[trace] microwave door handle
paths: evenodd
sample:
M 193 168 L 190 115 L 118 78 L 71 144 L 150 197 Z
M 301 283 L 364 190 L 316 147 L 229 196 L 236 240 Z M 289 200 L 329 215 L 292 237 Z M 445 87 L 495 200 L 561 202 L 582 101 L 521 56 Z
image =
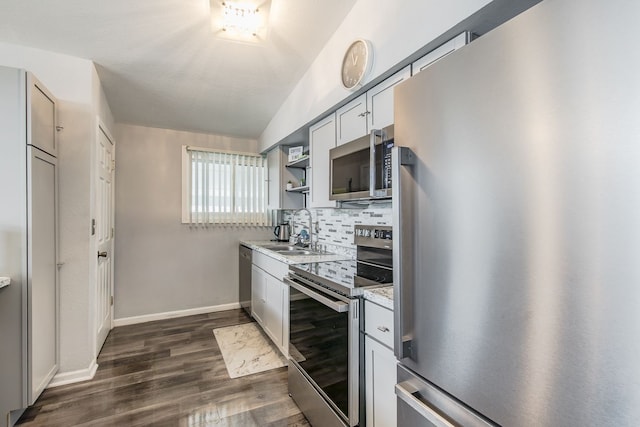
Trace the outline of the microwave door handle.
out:
M 383 138 L 384 132 L 381 130 L 373 129 L 370 133 L 370 153 L 369 184 L 369 194 L 371 198 L 376 198 L 376 154 L 375 156 L 376 148 L 376 138 L 378 137 Z

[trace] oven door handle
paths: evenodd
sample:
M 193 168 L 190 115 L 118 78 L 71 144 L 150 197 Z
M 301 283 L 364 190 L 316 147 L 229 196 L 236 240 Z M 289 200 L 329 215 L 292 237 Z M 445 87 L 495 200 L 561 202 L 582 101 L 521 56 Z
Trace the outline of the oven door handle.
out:
M 342 313 L 349 311 L 349 304 L 345 302 L 341 301 L 335 301 L 320 294 L 304 286 L 297 283 L 286 277 L 283 280 L 287 283 L 292 287 L 304 294 L 328 307 L 337 312 Z

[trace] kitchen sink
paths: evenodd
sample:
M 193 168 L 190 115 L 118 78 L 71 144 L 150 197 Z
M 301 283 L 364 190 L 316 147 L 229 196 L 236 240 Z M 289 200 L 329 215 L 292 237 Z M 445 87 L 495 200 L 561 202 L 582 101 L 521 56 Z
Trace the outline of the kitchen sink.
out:
M 289 245 L 269 245 L 267 246 L 262 246 L 262 248 L 286 255 L 315 255 L 320 253 L 303 248 L 299 246 Z
M 315 255 L 319 253 L 302 249 L 296 249 L 294 250 L 283 250 L 277 251 L 275 252 L 281 253 L 287 255 Z
M 271 245 L 269 246 L 261 246 L 265 249 L 280 252 L 292 251 L 297 250 L 302 250 L 302 248 L 300 247 L 295 246 L 291 245 Z

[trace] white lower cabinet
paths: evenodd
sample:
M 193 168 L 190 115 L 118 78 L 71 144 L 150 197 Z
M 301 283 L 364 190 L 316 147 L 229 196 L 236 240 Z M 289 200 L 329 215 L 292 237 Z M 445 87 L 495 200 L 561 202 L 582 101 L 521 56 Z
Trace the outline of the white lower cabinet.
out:
M 289 287 L 281 280 L 288 273 L 288 266 L 284 263 L 259 252 L 253 251 L 252 278 L 252 313 L 254 318 L 284 355 L 288 356 L 288 315 Z
M 265 307 L 265 313 L 264 322 L 267 330 L 278 347 L 282 348 L 284 344 L 283 339 L 283 287 L 285 286 L 282 281 L 272 276 L 267 274 L 266 287 L 266 296 L 267 303 Z
M 252 265 L 251 287 L 252 285 L 251 304 L 252 314 L 255 320 L 261 325 L 264 323 L 264 319 L 266 299 L 265 291 L 266 287 L 266 273 L 255 265 Z
M 388 333 L 388 330 L 393 331 L 393 323 L 389 324 L 388 320 L 392 311 L 365 300 L 365 331 L 369 330 L 365 335 L 365 390 L 366 412 L 366 427 L 395 427 L 397 423 L 396 417 L 397 407 L 395 392 L 396 376 L 396 360 L 392 349 L 376 340 L 371 334 L 372 330 L 380 331 L 384 334 Z

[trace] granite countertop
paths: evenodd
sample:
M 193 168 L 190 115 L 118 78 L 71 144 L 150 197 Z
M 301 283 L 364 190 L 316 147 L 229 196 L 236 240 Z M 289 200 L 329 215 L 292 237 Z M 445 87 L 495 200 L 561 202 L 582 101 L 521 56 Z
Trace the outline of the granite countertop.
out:
M 393 310 L 393 286 L 386 285 L 381 287 L 364 290 L 363 294 L 363 298 L 370 301 L 382 306 L 388 309 Z
M 240 244 L 247 246 L 254 250 L 265 254 L 273 258 L 288 264 L 298 264 L 314 262 L 348 260 L 352 258 L 346 255 L 329 253 L 302 255 L 289 255 L 284 253 L 266 249 L 265 246 L 281 245 L 286 246 L 290 244 L 286 242 L 266 241 L 240 241 Z

